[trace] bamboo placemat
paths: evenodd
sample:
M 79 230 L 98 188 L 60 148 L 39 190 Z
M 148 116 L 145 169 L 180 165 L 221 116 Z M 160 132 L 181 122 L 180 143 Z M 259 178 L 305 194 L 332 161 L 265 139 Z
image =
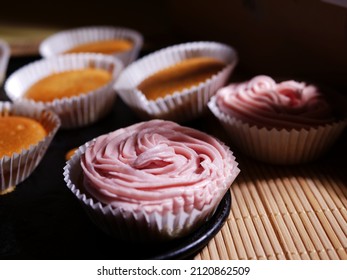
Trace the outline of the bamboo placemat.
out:
M 247 158 L 241 155 L 239 159 L 241 172 L 231 188 L 232 200 L 231 212 L 227 221 L 222 229 L 194 259 L 239 259 L 243 260 L 266 259 L 347 259 L 347 180 L 345 164 L 333 158 L 329 161 L 323 160 L 315 164 L 291 167 L 283 167 L 267 165 Z

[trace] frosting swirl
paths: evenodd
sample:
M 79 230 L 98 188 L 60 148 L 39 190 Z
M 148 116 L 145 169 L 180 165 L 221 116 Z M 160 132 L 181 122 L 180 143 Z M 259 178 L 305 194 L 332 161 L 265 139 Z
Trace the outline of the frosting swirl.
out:
M 324 124 L 333 121 L 332 110 L 330 106 L 315 86 L 292 80 L 277 83 L 270 77 L 263 75 L 255 77 L 247 82 L 236 84 L 232 84 L 219 90 L 216 95 L 216 101 L 219 108 L 222 112 L 248 123 L 257 125 L 261 127 L 294 128 L 307 128 Z
M 211 203 L 215 200 L 222 197 L 234 179 L 237 166 L 231 151 L 214 137 L 191 128 L 181 126 L 173 122 L 160 120 L 153 120 L 129 126 L 99 137 L 86 149 L 85 153 L 81 158 L 81 163 L 84 173 L 84 183 L 86 190 L 100 202 L 125 209 L 135 210 L 156 211 L 162 213 L 168 211 L 175 213 L 183 209 L 188 213 L 194 209 L 200 209 L 205 205 Z

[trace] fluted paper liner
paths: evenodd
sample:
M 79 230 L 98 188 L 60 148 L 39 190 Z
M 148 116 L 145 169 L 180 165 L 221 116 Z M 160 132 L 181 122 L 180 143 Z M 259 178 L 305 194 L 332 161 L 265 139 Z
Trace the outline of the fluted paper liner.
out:
M 47 149 L 49 146 L 60 125 L 60 120 L 55 113 L 42 107 L 38 106 L 29 105 L 25 103 L 21 103 L 13 104 L 9 102 L 0 102 L 0 116 L 7 116 L 11 115 L 18 116 L 22 116 L 34 119 L 40 122 L 45 129 L 47 133 L 46 137 L 39 142 L 31 146 L 27 149 L 23 150 L 19 153 L 15 153 L 11 156 L 5 156 L 0 159 L 0 194 L 4 194 L 12 190 L 14 186 L 20 183 L 30 176 L 38 165 L 45 154 Z
M 118 59 L 111 56 L 96 54 L 67 54 L 61 56 L 44 59 L 29 64 L 21 68 L 12 74 L 7 80 L 5 84 L 5 91 L 10 99 L 15 102 L 20 100 L 33 104 L 40 104 L 52 110 L 57 113 L 61 120 L 61 128 L 70 128 L 86 126 L 97 121 L 112 109 L 116 97 L 116 93 L 113 88 L 113 84 L 118 77 L 123 68 L 122 63 Z M 112 80 L 107 84 L 93 91 L 77 96 L 66 98 L 56 99 L 51 102 L 38 102 L 31 100 L 25 98 L 24 94 L 30 86 L 41 79 L 54 73 L 87 68 L 89 67 L 98 68 L 108 71 L 112 74 Z
M 1 40 L 0 41 L 0 87 L 5 79 L 7 67 L 10 56 L 10 48 L 8 44 L 5 41 Z
M 230 155 L 230 159 L 233 163 L 233 169 L 230 173 L 223 186 L 220 187 L 220 192 L 211 203 L 205 205 L 201 210 L 195 209 L 190 213 L 182 211 L 176 214 L 169 212 L 164 215 L 162 215 L 157 212 L 135 211 L 127 210 L 120 208 L 115 208 L 97 201 L 86 192 L 83 187 L 83 172 L 80 163 L 80 158 L 87 148 L 93 141 L 93 140 L 81 146 L 75 153 L 73 157 L 69 160 L 64 168 L 64 179 L 68 187 L 77 198 L 88 215 L 95 224 L 106 233 L 116 238 L 137 242 L 162 241 L 168 240 L 184 236 L 188 234 L 199 227 L 213 215 L 221 200 L 240 171 L 237 166 L 234 156 Z
M 47 38 L 40 44 L 39 49 L 41 56 L 46 57 L 50 57 L 62 54 L 72 48 L 82 44 L 104 40 L 119 39 L 128 39 L 133 43 L 133 47 L 128 51 L 113 54 L 116 58 L 120 59 L 125 66 L 134 61 L 138 56 L 143 44 L 143 36 L 138 32 L 129 28 L 109 26 L 90 26 L 88 27 L 81 27 L 62 31 L 52 35 Z
M 203 114 L 207 108 L 207 103 L 220 87 L 224 86 L 236 65 L 238 60 L 237 53 L 232 47 L 216 42 L 193 42 L 173 46 L 157 51 L 134 62 L 125 69 L 116 83 L 115 88 L 125 103 L 133 109 L 138 115 L 144 119 L 158 118 L 176 121 L 185 121 L 193 119 Z M 166 68 L 189 58 L 196 57 L 204 57 L 204 56 L 218 59 L 225 63 L 226 67 L 206 81 L 198 85 L 155 100 L 148 100 L 146 96 L 136 87 L 146 78 L 162 69 Z
M 208 104 L 210 110 L 220 122 L 230 137 L 234 144 L 244 153 L 256 159 L 267 163 L 288 165 L 293 164 L 305 163 L 316 159 L 323 155 L 336 141 L 343 131 L 347 124 L 346 120 L 337 121 L 324 125 L 307 129 L 278 129 L 274 128 L 270 129 L 264 127 L 260 128 L 230 116 L 220 111 L 216 103 L 216 97 L 213 97 Z

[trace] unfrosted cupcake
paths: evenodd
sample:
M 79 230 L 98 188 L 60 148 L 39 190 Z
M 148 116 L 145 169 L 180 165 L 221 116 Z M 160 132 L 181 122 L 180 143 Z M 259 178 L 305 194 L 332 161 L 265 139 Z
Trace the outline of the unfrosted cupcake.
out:
M 143 36 L 137 31 L 128 28 L 111 26 L 86 26 L 62 31 L 54 34 L 45 39 L 40 45 L 39 50 L 40 54 L 44 57 L 49 57 L 69 53 L 96 53 L 112 55 L 120 59 L 125 66 L 134 61 L 137 57 L 143 45 Z
M 117 59 L 111 56 L 96 54 L 68 54 L 40 60 L 29 64 L 14 72 L 7 80 L 5 84 L 5 90 L 10 99 L 16 102 L 19 100 L 41 105 L 53 110 L 58 114 L 61 119 L 63 128 L 72 128 L 85 126 L 95 122 L 101 118 L 111 110 L 116 98 L 116 93 L 113 88 L 113 84 L 118 77 L 123 68 L 122 63 Z
M 193 42 L 173 46 L 157 51 L 138 60 L 127 67 L 122 73 L 115 85 L 116 90 L 120 95 L 124 102 L 129 106 L 141 117 L 145 119 L 157 118 L 175 121 L 185 121 L 193 119 L 202 115 L 207 110 L 207 103 L 210 98 L 217 90 L 225 84 L 237 63 L 237 53 L 232 47 L 216 42 Z
M 6 102 L 0 102 L 0 195 L 12 191 L 16 185 L 20 183 L 30 176 L 40 162 L 52 140 L 60 125 L 60 121 L 57 115 L 51 111 L 39 107 L 21 103 L 13 104 Z
M 64 173 L 66 184 L 79 200 L 93 221 L 106 232 L 118 238 L 136 241 L 155 241 L 172 239 L 184 236 L 193 231 L 211 217 L 220 202 L 239 172 L 235 158 L 229 148 L 213 137 L 202 132 L 167 121 L 159 120 L 152 120 L 123 128 L 97 138 L 81 147 L 67 163 Z
M 277 83 L 270 77 L 264 75 L 255 77 L 249 81 L 237 84 L 232 84 L 219 90 L 209 103 L 209 108 L 219 120 L 229 134 L 232 141 L 243 151 L 249 155 L 265 162 L 280 164 L 291 164 L 307 162 L 317 158 L 329 149 L 342 132 L 346 125 L 346 117 L 336 111 L 329 95 L 321 93 L 317 87 L 306 83 L 290 80 Z

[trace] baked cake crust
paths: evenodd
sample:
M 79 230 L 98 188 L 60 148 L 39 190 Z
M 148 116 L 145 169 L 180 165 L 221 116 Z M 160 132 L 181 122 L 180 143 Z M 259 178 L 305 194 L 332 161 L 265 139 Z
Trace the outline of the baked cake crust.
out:
M 90 52 L 94 53 L 111 54 L 120 52 L 124 52 L 129 50 L 133 47 L 133 43 L 129 40 L 123 39 L 114 39 L 112 40 L 106 40 L 87 43 L 76 46 L 64 52 L 65 53 L 73 53 Z
M 55 99 L 59 99 L 77 96 L 87 93 L 103 86 L 110 82 L 112 79 L 112 75 L 107 70 L 92 68 L 85 69 L 66 71 L 50 75 L 40 80 L 32 85 L 25 94 L 25 98 L 37 101 L 50 102 Z
M 155 73 L 144 80 L 138 85 L 138 89 L 143 92 L 147 99 L 154 100 L 161 97 L 196 86 L 210 78 L 215 74 L 222 70 L 226 65 L 226 64 L 214 58 L 206 57 L 193 57 L 185 60 Z
M 14 153 L 20 153 L 22 150 L 27 149 L 32 145 L 34 145 L 46 137 L 47 133 L 43 126 L 37 121 L 33 119 L 25 117 L 17 116 L 4 116 L 0 118 L 0 158 L 4 156 L 10 156 Z

